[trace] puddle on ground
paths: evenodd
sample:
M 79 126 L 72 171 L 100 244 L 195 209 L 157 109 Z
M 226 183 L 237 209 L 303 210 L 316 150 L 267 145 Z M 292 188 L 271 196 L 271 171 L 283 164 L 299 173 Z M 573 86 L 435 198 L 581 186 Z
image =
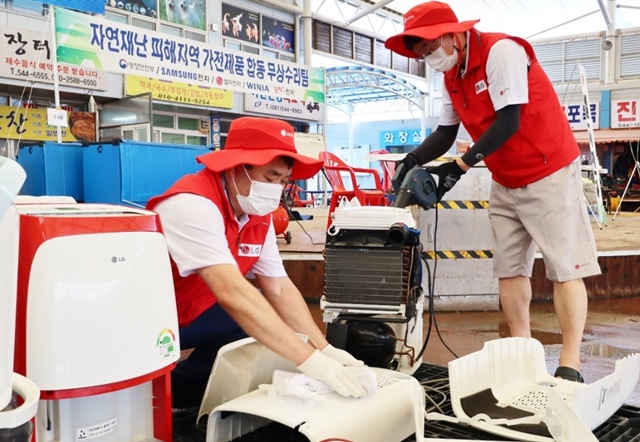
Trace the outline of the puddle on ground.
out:
M 599 357 L 612 358 L 614 357 L 618 358 L 625 353 L 621 348 L 605 344 L 599 343 L 589 343 L 583 346 L 587 347 L 584 350 L 588 356 Z
M 537 340 L 544 345 L 562 344 L 562 337 L 561 333 L 549 332 L 542 331 L 536 330 L 531 330 L 532 338 Z

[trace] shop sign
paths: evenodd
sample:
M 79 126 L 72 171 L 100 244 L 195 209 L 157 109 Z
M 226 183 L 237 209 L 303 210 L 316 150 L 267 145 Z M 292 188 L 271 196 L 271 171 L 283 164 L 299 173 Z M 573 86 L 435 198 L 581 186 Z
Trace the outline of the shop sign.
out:
M 245 93 L 250 92 L 302 100 L 312 96 L 316 102 L 324 102 L 324 69 L 306 66 L 221 47 L 114 22 L 98 16 L 90 16 L 63 9 L 56 9 L 56 36 L 58 43 L 58 61 L 81 66 L 90 66 L 116 73 L 142 76 L 163 80 L 178 81 Z
M 125 94 L 131 96 L 137 95 L 151 92 L 153 99 L 171 102 L 229 109 L 233 108 L 233 92 L 208 87 L 199 85 L 173 81 L 166 81 L 132 75 L 125 75 Z
M 0 106 L 0 139 L 14 139 L 34 141 L 57 141 L 58 126 L 48 124 L 48 109 L 20 108 L 5 106 Z M 61 123 L 56 119 L 59 124 L 63 124 L 67 127 L 60 127 L 62 142 L 87 142 L 96 141 L 96 114 L 88 112 L 68 112 L 57 110 L 56 115 L 65 112 L 65 121 Z
M 640 119 L 639 108 L 637 99 L 627 99 L 625 100 L 612 100 L 611 105 L 611 128 L 631 128 L 640 127 Z
M 575 104 L 570 104 L 562 107 L 572 130 L 587 130 L 587 120 L 584 103 L 577 103 Z M 590 111 L 592 122 L 592 126 L 595 130 L 600 128 L 599 119 L 600 108 L 599 101 L 594 103 L 590 103 Z
M 324 103 L 319 103 L 310 98 L 307 100 L 302 100 L 259 94 L 254 94 L 246 93 L 244 101 L 244 110 L 246 111 L 297 119 L 316 121 L 321 121 L 326 107 Z
M 54 84 L 53 56 L 51 38 L 38 33 L 6 26 L 0 34 L 0 77 L 29 82 L 36 82 Z M 63 63 L 59 63 L 57 67 L 59 85 L 95 90 L 107 90 L 108 84 L 105 72 L 94 68 Z
M 419 145 L 423 139 L 420 129 L 414 129 L 410 130 L 386 131 L 380 133 L 380 147 L 391 146 L 412 146 Z M 427 129 L 427 134 L 431 132 Z

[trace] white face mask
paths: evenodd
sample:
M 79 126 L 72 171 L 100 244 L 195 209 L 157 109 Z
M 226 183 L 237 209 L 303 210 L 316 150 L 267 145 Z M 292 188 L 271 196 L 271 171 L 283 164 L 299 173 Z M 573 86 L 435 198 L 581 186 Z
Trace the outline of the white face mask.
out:
M 446 53 L 442 46 L 441 46 L 432 53 L 432 54 L 425 56 L 424 59 L 429 66 L 438 71 L 442 72 L 446 72 L 455 67 L 458 62 L 458 52 L 454 47 L 453 53 L 450 55 L 446 54 Z
M 252 180 L 243 165 L 244 170 L 251 183 L 250 191 L 248 196 L 244 196 L 239 193 L 237 186 L 235 182 L 235 178 L 233 178 L 233 183 L 236 189 L 238 202 L 243 212 L 249 215 L 253 215 L 264 216 L 274 211 L 278 208 L 283 190 L 283 186 L 279 184 L 261 182 Z

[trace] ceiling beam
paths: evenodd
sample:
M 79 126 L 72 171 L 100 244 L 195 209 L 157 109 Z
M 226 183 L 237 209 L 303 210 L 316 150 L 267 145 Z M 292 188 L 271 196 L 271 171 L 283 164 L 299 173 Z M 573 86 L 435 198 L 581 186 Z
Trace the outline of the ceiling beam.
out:
M 394 1 L 395 0 L 380 0 L 380 1 L 367 7 L 362 9 L 355 14 L 349 19 L 345 23 L 346 28 L 351 24 L 363 17 L 369 14 L 374 12 L 379 9 Z
M 612 21 L 611 20 L 607 6 L 605 3 L 606 0 L 598 0 L 598 3 L 602 14 L 604 19 L 607 26 L 607 29 L 610 30 Z M 610 1 L 616 1 L 614 0 L 607 0 Z

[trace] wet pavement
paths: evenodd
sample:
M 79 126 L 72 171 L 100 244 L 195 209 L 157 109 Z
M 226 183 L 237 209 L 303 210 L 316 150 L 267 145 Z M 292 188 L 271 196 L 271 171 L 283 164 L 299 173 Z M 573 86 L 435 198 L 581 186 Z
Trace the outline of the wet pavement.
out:
M 594 382 L 613 372 L 615 361 L 633 353 L 640 352 L 640 297 L 590 301 L 587 324 L 583 339 L 581 355 L 582 367 L 581 373 L 587 383 Z M 483 345 L 487 341 L 509 336 L 508 328 L 501 311 L 484 311 L 482 312 L 435 312 L 430 335 L 423 357 L 423 362 L 446 367 L 449 361 L 482 349 Z M 540 341 L 544 346 L 548 372 L 553 373 L 557 366 L 561 345 L 561 336 L 552 303 L 538 302 L 531 305 L 531 325 L 532 337 Z M 626 403 L 640 408 L 640 382 Z M 323 327 L 319 305 L 310 306 L 313 315 L 319 325 Z M 425 312 L 424 319 L 423 341 L 428 336 L 429 314 Z
M 587 383 L 595 381 L 612 372 L 616 360 L 640 350 L 640 297 L 635 297 L 590 300 L 587 324 L 582 344 L 582 373 Z M 432 364 L 443 366 L 455 358 L 482 349 L 484 342 L 509 336 L 508 328 L 501 311 L 480 311 L 476 312 L 435 312 L 435 323 L 422 361 Z M 607 223 L 600 228 L 592 221 L 598 251 L 605 253 L 629 253 L 627 251 L 640 250 L 640 213 L 620 212 L 614 220 L 612 215 L 607 215 Z M 288 229 L 294 236 L 290 245 L 278 240 L 281 253 L 317 253 L 324 249 L 326 218 L 326 209 L 312 208 L 299 208 L 300 213 L 311 215 L 314 219 L 300 222 L 290 222 Z M 534 302 L 531 308 L 531 324 L 532 336 L 544 345 L 548 370 L 552 374 L 556 369 L 561 343 L 561 336 L 552 302 Z M 626 403 L 640 408 L 640 384 Z M 316 321 L 321 325 L 321 317 L 318 305 L 310 305 Z M 423 340 L 427 335 L 430 314 L 425 313 Z

